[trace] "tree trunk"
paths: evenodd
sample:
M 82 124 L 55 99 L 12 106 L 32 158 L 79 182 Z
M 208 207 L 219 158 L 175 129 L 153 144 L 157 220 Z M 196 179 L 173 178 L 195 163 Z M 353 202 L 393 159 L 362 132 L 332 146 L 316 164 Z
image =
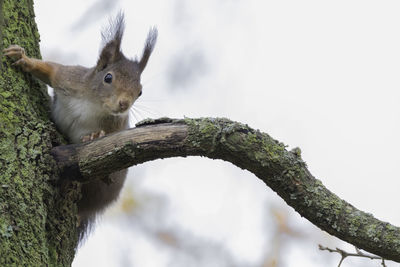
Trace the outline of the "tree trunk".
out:
M 58 176 L 54 161 L 49 152 L 58 135 L 49 119 L 49 99 L 46 87 L 34 79 L 28 74 L 24 73 L 13 67 L 7 59 L 1 56 L 0 93 L 0 266 L 70 266 L 73 259 L 76 237 L 73 200 L 75 192 L 65 190 L 64 195 L 60 195 L 59 187 L 53 181 L 58 181 Z M 2 0 L 0 4 L 1 50 L 12 44 L 17 44 L 25 48 L 29 55 L 40 58 L 39 45 L 39 36 L 36 24 L 34 20 L 33 0 Z

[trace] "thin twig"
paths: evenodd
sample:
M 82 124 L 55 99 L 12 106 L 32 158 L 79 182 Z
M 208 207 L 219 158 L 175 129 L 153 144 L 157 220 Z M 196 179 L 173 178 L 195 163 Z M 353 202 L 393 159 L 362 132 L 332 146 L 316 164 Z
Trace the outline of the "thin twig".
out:
M 367 254 L 363 252 L 359 249 L 356 247 L 355 246 L 356 253 L 350 253 L 338 248 L 334 249 L 333 249 L 326 247 L 323 246 L 319 244 L 319 249 L 328 251 L 332 253 L 337 253 L 341 255 L 341 258 L 339 262 L 338 267 L 340 267 L 342 263 L 346 257 L 357 257 L 368 258 L 372 260 L 376 259 L 381 260 L 381 264 L 383 267 L 387 267 L 385 263 L 385 262 L 384 258 L 375 255 Z

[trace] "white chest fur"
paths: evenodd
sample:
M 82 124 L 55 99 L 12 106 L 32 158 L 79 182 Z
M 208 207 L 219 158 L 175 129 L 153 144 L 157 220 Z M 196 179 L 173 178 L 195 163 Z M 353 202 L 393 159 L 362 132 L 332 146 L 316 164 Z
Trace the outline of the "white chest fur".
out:
M 53 120 L 54 120 L 58 128 L 69 138 L 72 143 L 79 143 L 82 136 L 88 135 L 88 134 L 102 130 L 100 124 L 100 119 L 105 115 L 105 111 L 101 108 L 101 104 L 93 102 L 87 99 L 80 98 L 76 98 L 59 94 L 53 104 L 52 111 Z

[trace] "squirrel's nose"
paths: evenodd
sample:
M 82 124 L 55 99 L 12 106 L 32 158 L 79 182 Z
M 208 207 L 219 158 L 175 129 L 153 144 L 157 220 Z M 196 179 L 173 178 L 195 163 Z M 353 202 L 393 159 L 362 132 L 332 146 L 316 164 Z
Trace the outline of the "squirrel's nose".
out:
M 120 110 L 123 111 L 127 110 L 129 107 L 129 101 L 127 100 L 120 100 L 119 103 Z

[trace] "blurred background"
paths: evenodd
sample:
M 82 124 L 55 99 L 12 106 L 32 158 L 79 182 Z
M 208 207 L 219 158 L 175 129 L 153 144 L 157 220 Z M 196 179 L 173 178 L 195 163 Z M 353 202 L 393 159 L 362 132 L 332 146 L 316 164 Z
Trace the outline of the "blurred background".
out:
M 312 173 L 332 191 L 358 208 L 371 213 L 380 219 L 400 226 L 399 193 L 400 104 L 400 1 L 320 1 L 202 0 L 145 0 L 105 0 L 69 1 L 35 0 L 36 19 L 41 37 L 41 51 L 44 59 L 72 65 L 95 66 L 101 44 L 100 31 L 119 10 L 125 11 L 126 27 L 122 48 L 127 57 L 140 56 L 149 27 L 156 25 L 159 31 L 158 43 L 142 76 L 143 94 L 133 107 L 132 125 L 143 118 L 167 116 L 175 118 L 192 117 L 224 117 L 244 123 L 269 134 L 292 148 L 298 146 Z M 119 201 L 104 214 L 90 237 L 78 251 L 73 266 L 138 266 L 142 267 L 175 266 L 246 266 L 250 267 L 291 266 L 337 266 L 341 256 L 318 250 L 318 244 L 354 251 L 353 247 L 321 231 L 299 215 L 252 174 L 223 161 L 192 157 L 153 161 L 131 168 L 125 188 Z M 347 258 L 341 266 L 381 266 L 378 261 Z M 387 266 L 400 266 L 389 261 Z

